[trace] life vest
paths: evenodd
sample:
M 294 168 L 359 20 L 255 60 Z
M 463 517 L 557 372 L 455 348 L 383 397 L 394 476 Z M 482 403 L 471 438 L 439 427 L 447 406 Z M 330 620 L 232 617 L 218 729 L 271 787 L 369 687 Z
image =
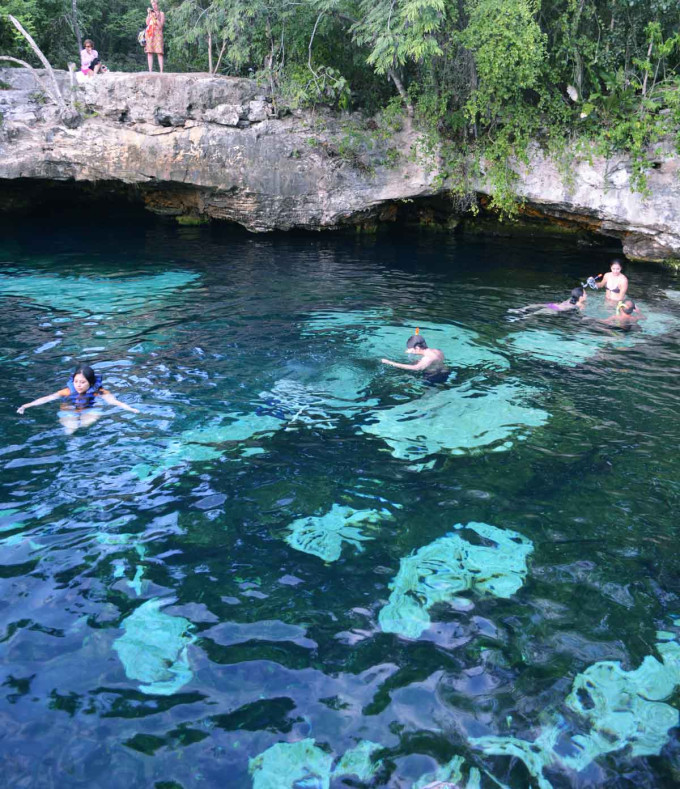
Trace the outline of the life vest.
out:
M 89 387 L 84 393 L 78 393 L 71 378 L 67 383 L 68 388 L 70 393 L 68 399 L 75 409 L 82 409 L 92 407 L 95 402 L 95 394 L 102 388 L 102 377 L 97 375 L 94 384 Z

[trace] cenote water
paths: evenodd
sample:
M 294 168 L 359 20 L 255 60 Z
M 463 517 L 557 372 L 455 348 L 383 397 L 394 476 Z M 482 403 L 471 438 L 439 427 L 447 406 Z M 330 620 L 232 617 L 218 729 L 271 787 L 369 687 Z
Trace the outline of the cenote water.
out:
M 0 492 L 1 675 L 0 732 L 4 785 L 20 787 L 273 787 L 469 787 L 671 787 L 680 781 L 680 558 L 677 549 L 679 482 L 680 277 L 660 267 L 625 264 L 632 294 L 649 318 L 636 333 L 605 332 L 591 319 L 608 315 L 601 293 L 591 294 L 584 316 L 563 313 L 510 321 L 508 308 L 563 299 L 577 282 L 606 269 L 616 250 L 559 242 L 465 239 L 429 234 L 254 236 L 217 227 L 181 228 L 168 222 L 82 214 L 76 219 L 4 224 L 0 244 L 1 485 Z M 107 406 L 96 425 L 65 435 L 56 402 L 16 414 L 17 405 L 62 388 L 78 361 L 91 363 L 117 398 L 141 410 L 138 416 Z M 380 363 L 381 356 L 408 362 L 403 345 L 416 327 L 451 363 L 450 380 L 438 386 Z

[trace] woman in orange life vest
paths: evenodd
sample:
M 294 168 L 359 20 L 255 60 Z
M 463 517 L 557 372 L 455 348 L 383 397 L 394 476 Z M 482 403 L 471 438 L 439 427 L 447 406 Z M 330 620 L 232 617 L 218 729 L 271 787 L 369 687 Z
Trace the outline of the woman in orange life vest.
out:
M 26 409 L 59 399 L 64 399 L 60 420 L 67 434 L 71 434 L 80 427 L 85 427 L 94 423 L 101 414 L 95 407 L 98 397 L 104 402 L 134 413 L 140 413 L 137 409 L 119 401 L 107 390 L 102 387 L 102 380 L 90 366 L 82 365 L 77 368 L 67 383 L 67 386 L 53 393 L 24 404 L 17 409 L 17 413 L 23 414 Z

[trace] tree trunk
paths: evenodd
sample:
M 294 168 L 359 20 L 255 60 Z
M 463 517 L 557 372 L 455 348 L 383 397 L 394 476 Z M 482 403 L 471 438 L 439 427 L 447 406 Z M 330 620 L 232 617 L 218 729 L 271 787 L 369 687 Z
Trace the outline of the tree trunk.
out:
M 78 21 L 77 0 L 72 0 L 72 22 L 74 31 L 77 41 L 78 48 L 79 52 L 83 49 L 82 41 L 82 37 Z
M 217 73 L 220 67 L 222 59 L 226 46 L 227 41 L 225 36 L 222 42 L 222 44 L 214 71 L 213 73 Z
M 413 105 L 399 77 L 393 69 L 389 69 L 387 73 L 392 80 L 404 103 L 409 118 L 413 118 L 414 114 L 414 110 Z
M 26 40 L 31 48 L 40 60 L 47 72 L 52 89 L 49 93 L 62 111 L 67 109 L 66 104 L 61 94 L 51 65 L 34 40 L 13 15 L 7 15 L 11 22 Z
M 208 61 L 209 73 L 212 74 L 213 72 L 213 62 L 212 39 L 212 35 L 209 31 L 208 36 Z

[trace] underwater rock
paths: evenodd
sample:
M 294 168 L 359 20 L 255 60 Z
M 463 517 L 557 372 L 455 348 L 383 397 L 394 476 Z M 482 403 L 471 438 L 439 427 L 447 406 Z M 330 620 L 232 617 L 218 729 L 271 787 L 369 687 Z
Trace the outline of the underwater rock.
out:
M 388 325 L 393 320 L 391 311 L 383 312 L 368 310 L 349 312 L 311 312 L 304 325 L 303 336 L 325 334 L 335 336 L 340 335 L 341 339 L 354 349 L 355 354 L 362 358 L 373 357 L 377 360 L 386 356 L 392 358 L 404 352 L 406 341 L 416 328 Z M 484 367 L 494 369 L 506 369 L 510 366 L 506 358 L 481 344 L 479 335 L 472 330 L 451 324 L 439 324 L 426 322 L 419 325 L 420 331 L 430 347 L 436 347 L 443 351 L 448 367 Z M 407 357 L 404 353 L 405 361 L 413 361 L 413 357 Z
M 312 786 L 316 789 L 329 789 L 332 760 L 332 756 L 319 748 L 311 737 L 294 743 L 277 743 L 259 755 L 249 760 L 249 771 L 253 778 L 253 789 L 292 789 L 297 786 Z
M 154 598 L 144 603 L 121 623 L 125 633 L 116 640 L 113 646 L 123 664 L 127 678 L 143 682 L 139 689 L 145 694 L 173 695 L 193 678 L 188 658 L 188 646 L 196 640 L 190 633 L 191 623 L 186 619 L 165 614 L 159 609 L 165 604 L 161 599 Z
M 131 277 L 79 277 L 44 274 L 23 274 L 14 276 L 10 273 L 0 273 L 0 295 L 25 298 L 42 306 L 69 313 L 75 317 L 85 317 L 93 315 L 106 316 L 149 308 L 149 302 L 163 299 L 196 280 L 199 275 L 189 272 L 176 271 L 150 275 Z
M 568 366 L 576 366 L 596 355 L 603 346 L 603 340 L 601 336 L 590 334 L 586 334 L 575 337 L 565 336 L 556 331 L 532 329 L 515 333 L 506 341 L 514 352 L 525 354 L 547 361 L 553 361 Z
M 479 789 L 481 777 L 479 770 L 476 768 L 470 768 L 467 782 L 463 784 L 463 775 L 462 768 L 465 762 L 462 756 L 454 756 L 448 763 L 438 768 L 435 772 L 426 774 L 413 784 L 411 789 L 446 789 L 449 787 L 455 787 L 458 789 Z
M 669 740 L 669 731 L 680 723 L 680 714 L 677 709 L 664 702 L 673 695 L 680 684 L 680 647 L 677 634 L 658 630 L 656 648 L 662 660 L 647 655 L 637 669 L 626 672 L 617 661 L 602 661 L 594 664 L 575 677 L 571 691 L 564 702 L 590 729 L 585 733 L 569 734 L 565 720 L 554 711 L 554 722 L 543 727 L 534 742 L 510 736 L 487 736 L 469 739 L 472 745 L 491 755 L 509 755 L 520 759 L 537 781 L 540 789 L 552 789 L 552 785 L 544 774 L 544 768 L 551 767 L 581 771 L 602 755 L 629 748 L 632 756 L 657 755 Z M 676 620 L 675 627 L 680 626 L 680 620 Z
M 364 431 L 380 437 L 388 444 L 394 457 L 410 461 L 422 459 L 444 450 L 463 455 L 466 451 L 487 447 L 492 451 L 505 451 L 512 447 L 511 437 L 522 433 L 525 428 L 542 426 L 551 416 L 545 411 L 520 404 L 518 401 L 534 395 L 535 391 L 520 384 L 506 383 L 482 390 L 477 379 L 455 388 L 429 391 L 417 400 L 370 413 L 375 421 L 360 428 Z
M 212 426 L 183 431 L 176 439 L 171 440 L 156 462 L 136 464 L 130 471 L 141 480 L 153 479 L 168 470 L 191 462 L 204 462 L 218 459 L 224 455 L 226 450 L 220 448 L 216 445 L 232 443 L 238 444 L 257 436 L 268 436 L 283 426 L 282 421 L 268 414 L 253 413 L 247 415 L 227 414 Z M 231 418 L 233 421 L 223 425 L 224 418 Z
M 501 529 L 485 523 L 471 522 L 465 525 L 458 524 L 453 528 L 471 530 L 493 545 L 470 543 L 457 533 L 451 533 L 419 549 L 415 554 L 401 560 L 399 572 L 390 586 L 392 590 L 388 603 L 379 613 L 379 623 L 383 631 L 394 633 L 410 638 L 418 638 L 431 624 L 428 609 L 438 602 L 456 603 L 456 594 L 468 590 L 503 598 L 508 598 L 522 586 L 527 573 L 526 558 L 534 550 L 531 541 L 515 531 Z
M 358 777 L 361 782 L 368 782 L 380 766 L 380 762 L 374 763 L 371 758 L 373 753 L 383 746 L 369 741 L 361 741 L 353 748 L 345 752 L 334 769 L 332 769 L 333 757 L 318 746 L 312 737 L 293 743 L 277 743 L 249 761 L 249 771 L 253 778 L 253 789 L 295 789 L 305 787 L 317 789 L 329 789 L 331 778 L 345 775 Z
M 590 328 L 573 333 L 531 328 L 514 333 L 505 341 L 511 350 L 550 362 L 556 362 L 564 366 L 576 366 L 606 350 L 631 347 L 643 343 L 651 337 L 659 336 L 676 330 L 680 321 L 673 315 L 649 309 L 641 302 L 636 302 L 645 318 L 633 331 L 623 331 L 615 326 L 610 326 L 608 331 L 594 331 Z M 613 309 L 602 306 L 597 317 L 606 318 L 613 316 Z M 599 324 L 599 329 L 604 329 L 604 324 Z
M 327 562 L 335 561 L 340 558 L 343 542 L 352 543 L 359 551 L 363 550 L 361 543 L 374 538 L 363 535 L 359 527 L 362 524 L 376 524 L 391 517 L 390 513 L 386 510 L 377 511 L 372 509 L 358 511 L 346 506 L 334 504 L 329 512 L 319 517 L 309 517 L 298 519 L 289 525 L 291 533 L 285 538 L 287 543 L 295 549 L 316 556 Z
M 368 783 L 380 767 L 382 763 L 382 761 L 374 762 L 372 758 L 373 753 L 381 749 L 382 745 L 366 740 L 362 740 L 353 748 L 345 752 L 342 757 L 333 770 L 333 775 L 338 776 L 342 775 L 355 776 L 363 783 Z

